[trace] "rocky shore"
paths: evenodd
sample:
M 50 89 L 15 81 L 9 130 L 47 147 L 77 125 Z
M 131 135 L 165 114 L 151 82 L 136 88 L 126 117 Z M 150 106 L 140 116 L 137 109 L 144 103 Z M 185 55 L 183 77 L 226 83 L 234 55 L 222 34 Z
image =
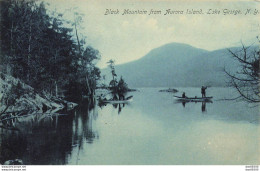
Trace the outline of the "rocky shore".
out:
M 65 109 L 65 108 L 70 109 L 76 106 L 76 103 L 69 102 L 60 98 L 52 96 L 46 93 L 42 92 L 43 93 L 38 93 L 31 87 L 20 80 L 13 77 L 0 72 L 0 126 L 3 126 L 6 121 L 16 118 L 26 116 L 37 114 L 45 115 L 46 114 L 54 114 L 59 111 Z

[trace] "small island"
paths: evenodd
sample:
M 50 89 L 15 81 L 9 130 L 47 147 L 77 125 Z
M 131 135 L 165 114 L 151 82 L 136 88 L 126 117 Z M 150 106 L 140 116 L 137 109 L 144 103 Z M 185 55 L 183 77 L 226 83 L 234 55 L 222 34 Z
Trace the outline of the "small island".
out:
M 163 92 L 176 93 L 178 92 L 178 90 L 173 88 L 168 88 L 170 89 L 159 90 L 159 92 Z

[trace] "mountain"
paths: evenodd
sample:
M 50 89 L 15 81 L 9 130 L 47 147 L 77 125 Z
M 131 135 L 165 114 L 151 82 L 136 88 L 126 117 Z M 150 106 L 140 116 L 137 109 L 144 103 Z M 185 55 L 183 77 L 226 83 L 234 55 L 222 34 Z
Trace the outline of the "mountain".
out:
M 140 59 L 132 62 L 115 66 L 115 69 L 118 76 L 122 75 L 130 87 L 161 87 L 194 86 L 210 85 L 211 86 L 225 86 L 227 81 L 227 77 L 223 71 L 224 67 L 233 71 L 237 68 L 237 65 L 231 57 L 226 48 L 214 51 L 209 51 L 197 48 L 191 46 L 186 44 L 176 43 L 170 43 L 152 50 L 146 55 Z M 102 70 L 102 74 L 107 75 L 107 80 L 110 80 L 110 70 L 107 68 Z

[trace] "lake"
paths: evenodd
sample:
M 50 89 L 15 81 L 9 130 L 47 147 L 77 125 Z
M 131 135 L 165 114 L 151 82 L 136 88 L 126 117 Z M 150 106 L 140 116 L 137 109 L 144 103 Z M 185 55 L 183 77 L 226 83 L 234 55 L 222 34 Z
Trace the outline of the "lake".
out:
M 62 165 L 67 164 L 72 165 L 103 164 L 133 164 L 137 165 L 141 164 L 206 165 L 231 165 L 235 164 L 244 165 L 256 165 L 260 163 L 259 149 L 260 141 L 259 108 L 244 102 L 221 100 L 222 99 L 235 97 L 236 92 L 230 88 L 216 88 L 212 87 L 207 89 L 207 96 L 213 96 L 213 103 L 178 103 L 172 95 L 182 95 L 182 92 L 186 92 L 186 96 L 200 96 L 200 88 L 176 88 L 180 91 L 174 94 L 163 92 L 159 92 L 160 88 L 141 88 L 136 92 L 128 93 L 134 96 L 133 101 L 128 104 L 122 105 L 114 105 L 108 104 L 102 107 L 96 106 L 90 110 L 87 103 L 82 104 L 74 110 L 67 112 L 63 116 L 46 118 L 36 123 L 32 121 L 20 126 L 21 131 L 8 131 L 0 128 L 1 155 L 0 161 L 3 165 L 4 161 L 18 158 L 23 160 L 24 164 L 31 165 L 39 164 L 44 165 Z

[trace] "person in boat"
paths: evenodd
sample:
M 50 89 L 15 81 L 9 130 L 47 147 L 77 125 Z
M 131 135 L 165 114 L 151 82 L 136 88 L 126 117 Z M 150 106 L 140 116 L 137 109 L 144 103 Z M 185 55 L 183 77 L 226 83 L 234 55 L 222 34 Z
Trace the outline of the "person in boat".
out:
M 125 100 L 124 92 L 120 86 L 118 89 L 118 93 L 117 91 L 119 99 L 120 100 Z
M 202 97 L 206 97 L 206 91 L 207 87 L 202 86 L 201 89 L 201 91 Z
M 186 98 L 185 92 L 183 92 L 182 97 L 182 98 Z
M 119 100 L 125 100 L 125 97 L 123 93 L 118 93 L 119 97 Z
M 116 94 L 115 93 L 112 99 L 113 100 L 119 100 Z

